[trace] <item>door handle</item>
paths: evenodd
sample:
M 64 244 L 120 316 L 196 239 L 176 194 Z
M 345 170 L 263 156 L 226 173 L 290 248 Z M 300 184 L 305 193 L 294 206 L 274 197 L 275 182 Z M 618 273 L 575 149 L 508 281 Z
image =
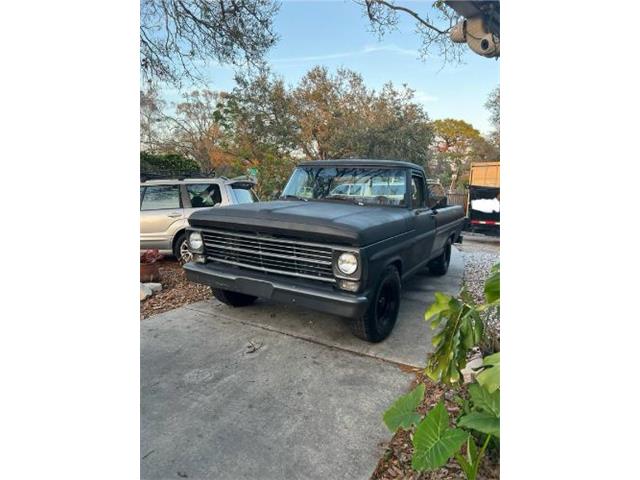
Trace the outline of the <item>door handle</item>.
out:
M 434 215 L 433 211 L 432 211 L 429 209 L 417 209 L 419 210 L 415 210 L 415 215 L 418 215 L 422 214 L 427 213 L 432 216 Z
M 177 212 L 173 212 L 169 214 L 168 213 L 168 217 L 173 218 L 177 218 L 182 216 L 182 214 Z

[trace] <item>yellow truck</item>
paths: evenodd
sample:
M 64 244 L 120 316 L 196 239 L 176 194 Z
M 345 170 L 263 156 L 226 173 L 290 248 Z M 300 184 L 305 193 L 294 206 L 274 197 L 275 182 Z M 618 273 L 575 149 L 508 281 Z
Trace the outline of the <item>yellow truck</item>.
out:
M 469 185 L 467 204 L 467 209 L 468 225 L 472 231 L 481 230 L 486 232 L 499 234 L 500 222 L 500 162 L 484 162 L 482 163 L 472 163 L 470 168 Z

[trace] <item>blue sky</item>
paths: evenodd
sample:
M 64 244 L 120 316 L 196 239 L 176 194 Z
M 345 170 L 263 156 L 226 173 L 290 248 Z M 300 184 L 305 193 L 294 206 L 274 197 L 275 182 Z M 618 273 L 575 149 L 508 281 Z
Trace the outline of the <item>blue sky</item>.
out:
M 491 131 L 488 111 L 483 107 L 489 92 L 499 84 L 499 60 L 483 58 L 471 52 L 464 55 L 464 64 L 443 66 L 441 59 L 436 56 L 427 61 L 418 60 L 419 38 L 414 32 L 414 22 L 405 15 L 400 15 L 399 30 L 386 35 L 380 40 L 370 29 L 368 21 L 363 15 L 363 8 L 351 0 L 325 1 L 285 1 L 275 19 L 275 30 L 281 38 L 269 53 L 268 59 L 274 73 L 284 78 L 286 83 L 293 85 L 314 65 L 323 65 L 333 71 L 341 65 L 360 73 L 369 87 L 379 89 L 384 83 L 391 81 L 398 86 L 404 83 L 416 91 L 417 100 L 421 102 L 432 119 L 451 117 L 467 121 L 483 133 Z M 211 88 L 215 90 L 229 90 L 234 87 L 233 72 L 230 68 L 216 66 L 209 69 Z M 401 2 L 419 11 L 429 11 L 429 2 Z M 178 100 L 174 93 L 166 96 L 170 101 Z

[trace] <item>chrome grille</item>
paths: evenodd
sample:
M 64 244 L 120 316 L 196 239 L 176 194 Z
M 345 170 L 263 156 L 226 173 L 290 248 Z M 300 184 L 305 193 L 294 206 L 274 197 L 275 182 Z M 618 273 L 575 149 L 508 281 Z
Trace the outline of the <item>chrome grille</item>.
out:
M 327 246 L 292 240 L 270 237 L 261 234 L 243 233 L 207 229 L 202 231 L 206 257 L 211 260 L 246 268 L 331 282 L 335 282 L 332 266 L 333 249 Z

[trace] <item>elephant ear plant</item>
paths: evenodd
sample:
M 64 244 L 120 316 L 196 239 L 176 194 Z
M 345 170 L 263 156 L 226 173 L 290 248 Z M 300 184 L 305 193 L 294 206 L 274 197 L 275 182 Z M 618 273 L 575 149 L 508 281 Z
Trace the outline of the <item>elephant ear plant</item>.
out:
M 423 418 L 417 411 L 424 399 L 425 385 L 421 383 L 409 393 L 397 399 L 383 416 L 384 423 L 393 433 L 400 428 L 409 430 L 415 427 L 412 437 L 413 448 L 412 466 L 416 471 L 433 470 L 445 465 L 452 457 L 456 459 L 468 480 L 475 480 L 487 447 L 491 439 L 500 437 L 500 393 L 499 389 L 500 353 L 498 352 L 485 358 L 474 383 L 468 387 L 469 399 L 463 413 L 452 422 L 443 402 L 438 402 Z M 500 294 L 499 263 L 493 269 L 485 284 L 485 304 L 476 304 L 468 293 L 463 291 L 458 299 L 436 292 L 436 302 L 426 311 L 425 318 L 431 321 L 431 328 L 439 330 L 433 339 L 434 353 L 429 357 L 425 372 L 432 380 L 452 384 L 460 384 L 469 351 L 483 340 L 483 324 L 482 313 L 490 308 L 499 308 Z
M 430 321 L 431 328 L 439 331 L 433 336 L 432 343 L 434 351 L 429 357 L 425 372 L 433 381 L 440 381 L 445 383 L 456 384 L 462 379 L 462 370 L 466 367 L 468 354 L 471 349 L 481 343 L 484 333 L 484 323 L 482 315 L 489 310 L 499 308 L 500 298 L 500 270 L 498 262 L 492 269 L 490 274 L 485 283 L 485 302 L 481 304 L 476 304 L 470 294 L 465 290 L 456 298 L 440 293 L 435 294 L 435 301 L 425 313 L 425 320 Z

